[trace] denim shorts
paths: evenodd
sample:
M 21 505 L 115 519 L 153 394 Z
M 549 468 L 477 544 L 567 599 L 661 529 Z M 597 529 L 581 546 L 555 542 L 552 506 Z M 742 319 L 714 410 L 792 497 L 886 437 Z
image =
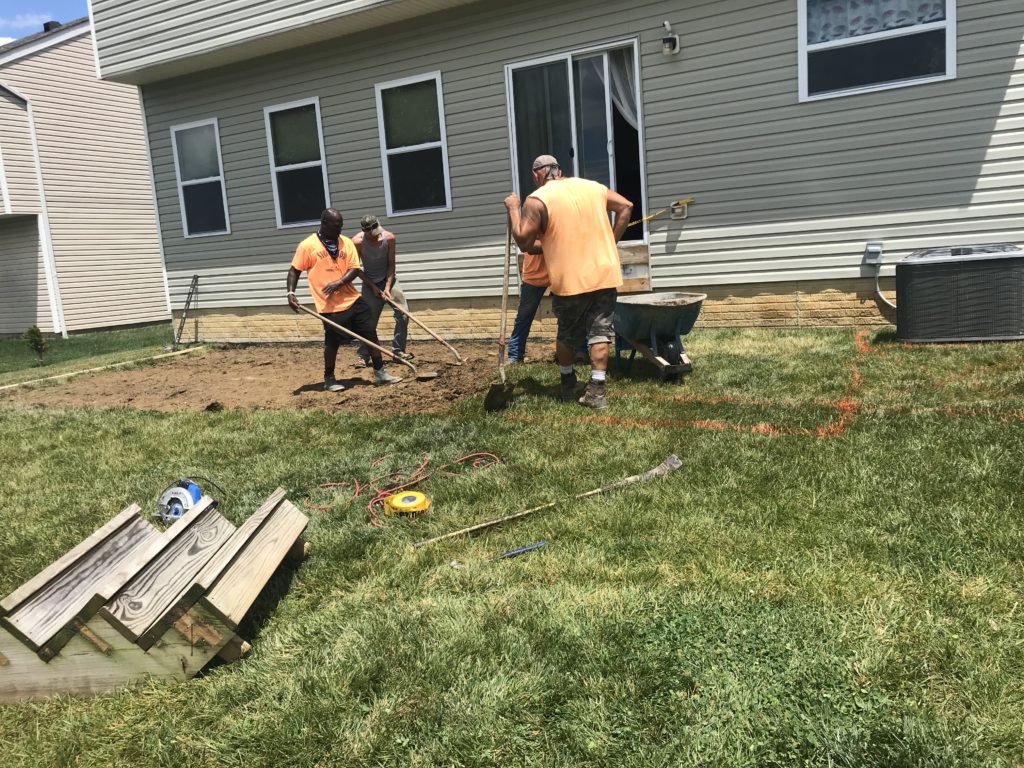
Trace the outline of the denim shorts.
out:
M 614 327 L 613 322 L 618 289 L 609 288 L 571 296 L 552 296 L 552 309 L 557 319 L 557 341 L 576 349 L 586 341 L 589 345 L 614 342 Z

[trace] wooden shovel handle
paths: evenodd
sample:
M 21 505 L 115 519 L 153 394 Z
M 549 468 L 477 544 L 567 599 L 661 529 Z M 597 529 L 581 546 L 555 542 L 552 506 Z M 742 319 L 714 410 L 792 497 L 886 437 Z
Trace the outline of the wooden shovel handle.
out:
M 415 366 L 411 363 L 401 358 L 393 352 L 382 347 L 374 343 L 354 332 L 312 310 L 300 304 L 298 306 L 300 310 L 318 319 L 339 331 L 363 343 L 370 347 L 390 356 L 396 361 L 410 368 L 415 376 L 419 375 Z
M 384 296 L 385 301 L 396 310 L 401 312 L 414 322 L 432 337 L 448 348 L 455 356 L 459 365 L 464 363 L 463 359 L 455 348 L 431 329 L 408 310 L 396 302 Z
M 506 339 L 507 313 L 509 290 L 511 239 L 512 239 L 511 224 L 511 216 L 506 214 L 506 227 L 504 247 L 503 282 L 501 313 L 501 325 L 498 346 L 499 346 L 498 357 L 499 376 L 502 384 L 506 384 L 506 376 L 504 366 L 505 353 L 507 344 Z

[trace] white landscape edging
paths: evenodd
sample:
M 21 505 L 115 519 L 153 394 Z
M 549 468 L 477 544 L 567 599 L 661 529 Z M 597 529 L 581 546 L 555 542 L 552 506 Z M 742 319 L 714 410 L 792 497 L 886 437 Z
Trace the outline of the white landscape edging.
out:
M 203 346 L 142 358 L 129 360 L 63 374 L 46 377 L 0 386 L 0 392 L 21 386 L 48 381 L 73 377 L 78 375 L 100 371 L 121 366 L 178 356 L 206 349 L 205 345 Z

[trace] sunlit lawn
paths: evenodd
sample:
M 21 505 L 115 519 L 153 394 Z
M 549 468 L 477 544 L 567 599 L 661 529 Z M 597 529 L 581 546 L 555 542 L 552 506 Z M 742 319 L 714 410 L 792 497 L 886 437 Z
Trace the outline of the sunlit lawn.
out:
M 663 384 L 644 363 L 609 382 L 610 409 L 600 416 L 552 399 L 558 371 L 548 364 L 511 368 L 520 395 L 506 413 L 485 416 L 479 396 L 442 416 L 371 417 L 307 412 L 152 413 L 61 408 L 0 410 L 0 564 L 0 592 L 8 593 L 132 501 L 151 511 L 158 491 L 184 473 L 208 476 L 225 489 L 221 510 L 238 523 L 280 484 L 297 504 L 310 497 L 310 555 L 283 592 L 256 607 L 250 657 L 182 685 L 159 684 L 87 700 L 62 699 L 0 708 L 0 765 L 475 766 L 1018 766 L 1024 764 L 1024 585 L 1021 467 L 1024 456 L 1024 344 L 903 347 L 884 331 L 858 336 L 851 330 L 697 330 L 686 338 L 696 371 L 680 385 Z M 365 500 L 318 484 L 371 478 L 430 458 L 433 467 L 482 450 L 506 460 L 481 471 L 429 478 L 420 488 L 435 501 L 431 514 L 378 529 L 368 525 Z M 411 542 L 554 500 L 564 504 L 480 536 L 413 551 Z M 670 452 L 683 458 L 683 469 L 662 480 L 575 502 L 569 497 L 655 466 Z M 513 560 L 494 560 L 504 550 L 544 540 L 545 547 Z

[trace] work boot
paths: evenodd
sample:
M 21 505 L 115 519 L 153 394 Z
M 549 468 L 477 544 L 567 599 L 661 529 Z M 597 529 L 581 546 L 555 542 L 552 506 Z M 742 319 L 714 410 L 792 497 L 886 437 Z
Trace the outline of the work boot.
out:
M 391 375 L 383 368 L 374 371 L 374 379 L 373 381 L 374 385 L 394 384 L 402 381 L 402 378 Z
M 340 392 L 345 390 L 345 386 L 337 381 L 334 376 L 325 376 L 324 383 L 324 390 L 331 392 Z
M 604 382 L 596 382 L 591 380 L 587 385 L 584 395 L 577 400 L 580 404 L 595 410 L 603 410 L 607 408 Z
M 577 398 L 576 388 L 578 383 L 575 372 L 560 375 L 560 399 L 564 402 L 571 402 Z

